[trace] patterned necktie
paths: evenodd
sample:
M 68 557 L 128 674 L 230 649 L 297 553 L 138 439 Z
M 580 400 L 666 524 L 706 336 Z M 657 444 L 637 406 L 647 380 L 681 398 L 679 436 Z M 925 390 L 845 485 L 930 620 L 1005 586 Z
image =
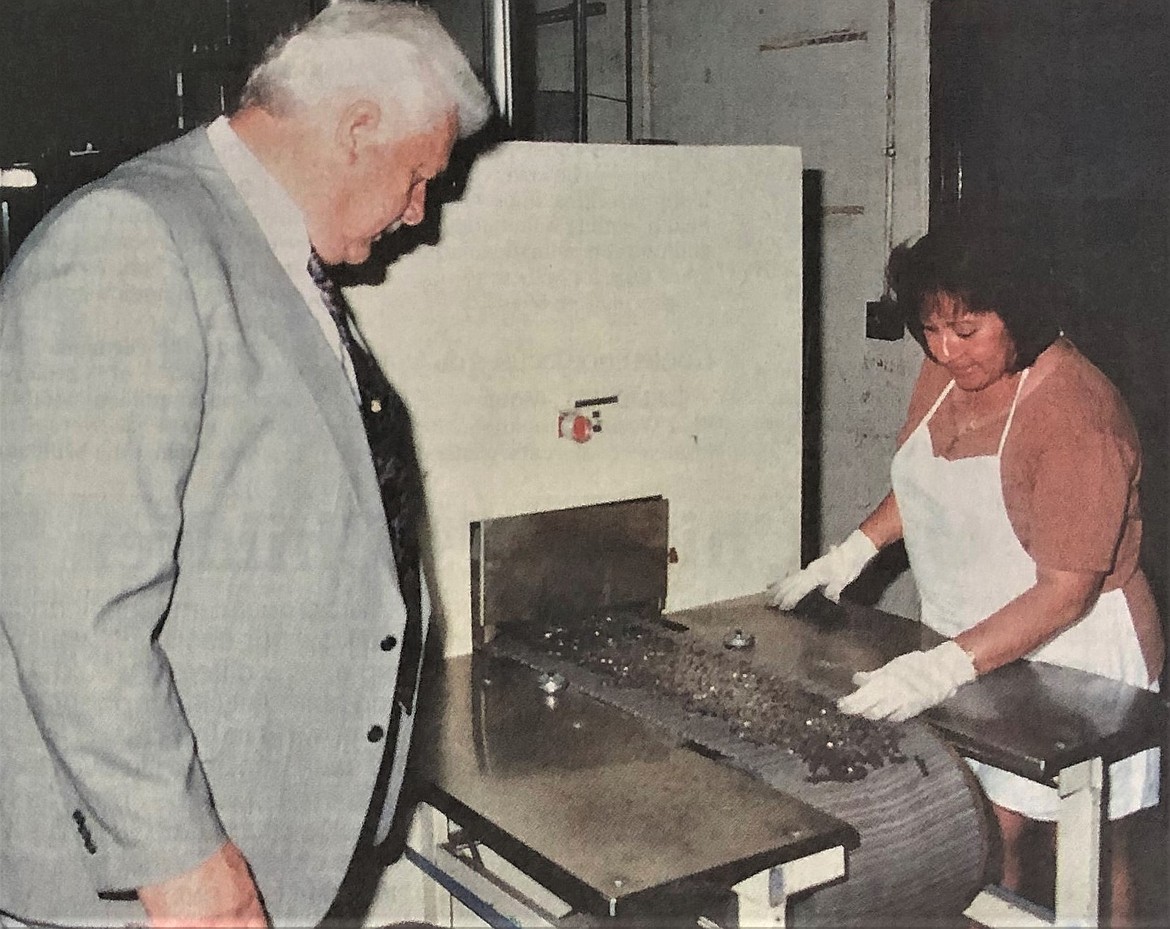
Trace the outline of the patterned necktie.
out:
M 408 713 L 412 711 L 422 650 L 421 581 L 419 562 L 419 522 L 421 518 L 423 497 L 418 464 L 415 454 L 409 414 L 400 396 L 386 378 L 375 359 L 355 337 L 350 325 L 348 306 L 342 293 L 314 250 L 308 261 L 308 270 L 338 331 L 341 342 L 352 363 L 360 400 L 362 418 L 381 495 L 400 587 L 407 613 L 396 696 Z

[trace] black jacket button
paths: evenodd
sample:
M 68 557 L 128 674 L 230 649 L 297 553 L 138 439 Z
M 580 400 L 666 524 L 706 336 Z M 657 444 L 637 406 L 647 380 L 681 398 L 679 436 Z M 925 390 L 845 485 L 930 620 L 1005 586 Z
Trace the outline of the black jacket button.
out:
M 385 733 L 384 729 L 380 725 L 375 725 L 370 727 L 367 733 L 367 738 L 369 742 L 374 743 L 381 741 L 384 737 Z
M 380 645 L 381 650 L 387 652 L 392 650 L 397 644 L 397 638 L 393 635 L 388 635 L 381 640 Z

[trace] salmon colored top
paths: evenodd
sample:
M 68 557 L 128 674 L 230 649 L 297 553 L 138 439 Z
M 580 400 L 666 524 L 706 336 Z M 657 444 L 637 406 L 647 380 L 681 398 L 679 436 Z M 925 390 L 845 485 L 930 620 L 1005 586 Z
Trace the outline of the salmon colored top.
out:
M 1141 451 L 1135 425 L 1121 396 L 1112 383 L 1067 340 L 1061 339 L 1039 356 L 1023 386 L 1016 414 L 1004 446 L 1001 475 L 1006 512 L 1022 546 L 1038 565 L 1056 570 L 1105 573 L 1103 591 L 1123 589 L 1152 680 L 1159 674 L 1165 656 L 1162 629 L 1155 601 L 1138 561 L 1142 530 L 1139 494 Z M 995 454 L 1009 412 L 1010 402 L 996 415 L 972 424 L 962 422 L 950 397 L 945 399 L 928 425 L 935 455 L 949 460 Z M 907 419 L 897 439 L 900 448 L 951 380 L 945 368 L 926 358 L 910 399 Z

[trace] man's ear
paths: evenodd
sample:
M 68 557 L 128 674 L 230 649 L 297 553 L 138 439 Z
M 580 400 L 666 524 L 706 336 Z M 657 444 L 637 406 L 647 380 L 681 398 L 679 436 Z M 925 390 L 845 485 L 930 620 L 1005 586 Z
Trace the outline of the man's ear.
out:
M 344 153 L 349 161 L 354 161 L 359 153 L 381 137 L 382 110 L 379 104 L 366 98 L 360 98 L 344 107 L 338 117 L 335 133 L 335 142 Z

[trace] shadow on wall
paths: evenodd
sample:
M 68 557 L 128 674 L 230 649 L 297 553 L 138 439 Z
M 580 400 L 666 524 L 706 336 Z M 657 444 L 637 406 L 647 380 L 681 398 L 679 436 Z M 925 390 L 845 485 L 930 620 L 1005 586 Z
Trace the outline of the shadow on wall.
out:
M 900 541 L 883 549 L 878 555 L 866 568 L 854 583 L 847 588 L 844 595 L 852 602 L 867 606 L 877 606 L 878 602 L 889 587 L 900 575 L 909 570 L 908 558 L 903 543 Z M 890 608 L 890 611 L 905 612 L 905 607 L 897 610 Z
M 497 120 L 475 136 L 457 142 L 450 157 L 448 167 L 441 175 L 428 184 L 425 218 L 418 226 L 405 226 L 375 242 L 369 259 L 359 266 L 342 266 L 334 270 L 335 276 L 342 286 L 370 285 L 375 286 L 385 282 L 390 266 L 404 256 L 421 247 L 437 245 L 441 238 L 443 209 L 446 204 L 462 199 L 474 161 L 504 141 L 507 126 Z

